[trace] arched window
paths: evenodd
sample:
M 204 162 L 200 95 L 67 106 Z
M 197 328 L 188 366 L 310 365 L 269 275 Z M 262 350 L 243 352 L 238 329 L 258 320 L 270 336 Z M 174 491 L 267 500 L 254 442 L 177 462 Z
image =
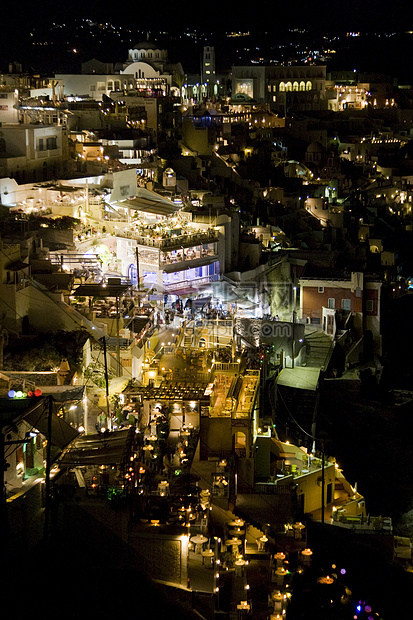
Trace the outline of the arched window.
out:
M 280 92 L 284 92 L 285 90 L 285 84 L 284 82 L 280 82 L 279 85 L 279 90 Z
M 133 286 L 137 284 L 137 267 L 133 263 L 129 265 L 128 270 L 128 276 Z
M 307 81 L 306 86 L 306 90 L 308 91 L 312 90 L 312 85 L 311 81 Z
M 297 81 L 296 80 L 293 84 L 293 91 L 297 91 L 299 90 L 299 86 Z
M 290 81 L 286 83 L 286 90 L 288 91 L 292 91 L 292 84 Z
M 305 91 L 305 83 L 306 82 L 302 81 L 300 83 L 300 91 Z

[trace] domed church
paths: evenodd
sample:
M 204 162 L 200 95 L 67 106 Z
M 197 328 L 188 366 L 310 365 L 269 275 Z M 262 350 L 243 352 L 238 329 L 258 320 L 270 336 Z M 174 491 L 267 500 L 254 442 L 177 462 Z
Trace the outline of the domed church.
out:
M 143 91 L 162 91 L 164 95 L 180 95 L 180 89 L 184 81 L 185 75 L 181 63 L 170 63 L 168 59 L 168 53 L 166 49 L 162 49 L 152 42 L 146 41 L 137 44 L 131 49 L 128 50 L 128 58 L 120 72 L 130 75 L 134 75 L 136 82 L 136 89 Z

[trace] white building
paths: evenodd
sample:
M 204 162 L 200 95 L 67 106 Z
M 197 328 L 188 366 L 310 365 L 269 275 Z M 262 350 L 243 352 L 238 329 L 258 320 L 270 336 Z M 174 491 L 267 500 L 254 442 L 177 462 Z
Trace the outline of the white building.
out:
M 112 91 L 118 91 L 129 90 L 135 87 L 135 81 L 133 76 L 130 72 L 126 72 L 121 75 L 117 74 L 108 75 L 104 74 L 56 74 L 55 77 L 56 84 L 55 89 L 56 97 L 59 99 L 71 98 L 76 99 L 87 98 L 99 101 L 102 100 L 103 95 L 110 96 Z
M 0 125 L 5 124 L 18 123 L 19 120 L 18 115 L 18 90 L 10 87 L 3 87 L 0 91 Z
M 67 135 L 63 126 L 49 125 L 19 124 L 20 125 L 3 125 L 0 129 L 0 152 L 2 156 L 0 160 L 0 178 L 7 177 L 15 178 L 20 183 L 35 181 L 41 181 L 62 176 L 64 164 L 68 156 Z
M 272 109 L 283 115 L 291 108 L 302 111 L 327 109 L 326 80 L 326 66 L 315 66 L 311 65 L 295 66 L 253 65 L 249 66 L 232 66 L 232 91 L 233 95 L 241 93 L 250 97 L 260 103 L 270 103 Z

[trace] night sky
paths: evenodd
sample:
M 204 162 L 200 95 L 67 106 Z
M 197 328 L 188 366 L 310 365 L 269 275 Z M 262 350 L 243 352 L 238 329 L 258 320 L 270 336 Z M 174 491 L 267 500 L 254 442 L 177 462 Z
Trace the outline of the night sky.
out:
M 339 49 L 334 59 L 336 64 L 332 69 L 353 69 L 388 73 L 405 83 L 410 82 L 413 71 L 406 59 L 413 56 L 413 35 L 402 34 L 413 29 L 413 3 L 402 0 L 395 0 L 390 3 L 353 0 L 319 0 L 315 2 L 265 0 L 246 9 L 242 3 L 216 3 L 181 0 L 177 2 L 161 0 L 155 4 L 140 2 L 121 5 L 93 0 L 75 0 L 57 3 L 51 0 L 38 3 L 23 0 L 8 5 L 1 13 L 2 35 L 0 39 L 0 71 L 8 71 L 9 63 L 17 61 L 23 65 L 23 71 L 48 73 L 59 72 L 75 73 L 80 71 L 80 63 L 95 57 L 104 62 L 124 62 L 130 46 L 147 37 L 168 49 L 170 60 L 174 62 L 181 61 L 185 72 L 192 73 L 199 71 L 199 51 L 204 44 L 215 45 L 217 56 L 217 70 L 224 72 L 234 64 L 249 62 L 255 49 L 270 48 L 299 35 L 290 33 L 294 29 L 306 29 L 321 47 L 326 40 L 325 34 L 341 36 L 349 31 L 367 33 L 367 37 L 347 38 L 343 50 Z M 109 23 L 122 29 L 122 36 L 102 29 L 102 37 L 88 36 L 88 29 L 79 25 L 86 19 L 101 23 Z M 229 31 L 251 32 L 250 40 L 242 39 L 230 40 L 224 34 Z M 251 50 L 242 59 L 231 51 L 229 46 L 239 45 Z M 203 41 L 181 36 L 186 31 L 206 34 Z M 37 43 L 53 38 L 53 44 L 46 48 Z M 380 33 L 398 32 L 390 39 Z M 56 24 L 65 24 L 65 28 L 57 28 Z M 166 35 L 162 42 L 161 31 Z M 76 56 L 71 52 L 76 47 Z
M 390 3 L 383 0 L 344 0 L 317 0 L 317 2 L 264 0 L 248 7 L 244 4 L 231 2 L 225 3 L 197 2 L 186 0 L 172 1 L 160 0 L 155 4 L 147 2 L 117 4 L 92 0 L 70 0 L 58 3 L 48 0 L 38 3 L 26 0 L 8 4 L 8 8 L 2 11 L 2 32 L 7 35 L 8 40 L 18 42 L 21 30 L 38 26 L 49 19 L 54 20 L 71 19 L 78 17 L 111 21 L 139 28 L 202 28 L 220 30 L 241 28 L 267 30 L 290 27 L 364 29 L 393 28 L 413 29 L 413 4 L 407 0 L 394 0 Z

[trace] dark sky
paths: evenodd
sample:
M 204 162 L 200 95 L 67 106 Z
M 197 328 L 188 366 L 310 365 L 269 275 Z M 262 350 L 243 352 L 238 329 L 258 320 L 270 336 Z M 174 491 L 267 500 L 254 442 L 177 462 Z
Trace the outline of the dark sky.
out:
M 49 18 L 64 19 L 80 16 L 113 21 L 145 28 L 187 28 L 231 29 L 239 28 L 275 29 L 298 25 L 302 27 L 321 28 L 343 28 L 357 29 L 381 26 L 413 29 L 413 4 L 408 0 L 393 0 L 389 2 L 382 0 L 317 0 L 313 1 L 265 0 L 247 6 L 240 2 L 196 2 L 192 0 L 159 0 L 155 3 L 142 1 L 119 4 L 93 0 L 68 0 L 61 2 L 46 0 L 38 3 L 26 0 L 7 4 L 8 8 L 2 11 L 2 25 L 9 25 L 8 33 L 13 35 L 16 40 L 19 36 L 19 24 L 36 25 Z
M 404 30 L 413 30 L 413 3 L 409 0 L 392 0 L 390 4 L 382 0 L 316 0 L 312 2 L 301 0 L 262 0 L 247 7 L 241 1 L 223 2 L 184 0 L 158 0 L 154 2 L 139 1 L 120 4 L 103 0 L 43 0 L 37 3 L 32 0 L 14 0 L 1 11 L 2 35 L 0 39 L 0 71 L 5 70 L 10 62 L 19 61 L 28 69 L 53 71 L 52 62 L 59 65 L 59 70 L 76 71 L 76 66 L 71 66 L 70 53 L 65 48 L 78 47 L 77 62 L 82 62 L 94 56 L 104 61 L 111 62 L 123 61 L 128 48 L 126 43 L 108 39 L 107 35 L 100 48 L 98 39 L 87 38 L 77 42 L 75 36 L 68 42 L 63 38 L 54 44 L 53 53 L 50 49 L 33 46 L 34 39 L 46 40 L 52 23 L 72 23 L 82 18 L 107 22 L 130 29 L 130 38 L 133 45 L 142 38 L 142 32 L 149 31 L 150 40 L 160 40 L 153 34 L 163 30 L 171 35 L 189 30 L 215 35 L 215 40 L 206 43 L 225 46 L 225 37 L 219 33 L 237 30 L 268 34 L 267 38 L 276 43 L 278 35 L 294 28 L 306 29 L 319 34 L 328 33 L 340 34 L 347 31 Z M 388 50 L 382 39 L 377 39 L 372 45 L 356 51 L 354 57 L 358 61 L 369 56 L 379 58 L 378 63 L 384 67 L 391 55 L 392 70 L 398 63 L 411 66 L 402 58 L 411 58 L 411 53 L 405 54 L 402 48 Z M 188 40 L 187 51 L 168 43 L 170 53 L 174 52 L 185 65 L 185 70 L 191 72 L 191 58 L 194 54 Z M 258 34 L 254 44 L 258 45 L 264 42 L 265 37 Z M 345 64 L 354 62 L 349 52 Z

